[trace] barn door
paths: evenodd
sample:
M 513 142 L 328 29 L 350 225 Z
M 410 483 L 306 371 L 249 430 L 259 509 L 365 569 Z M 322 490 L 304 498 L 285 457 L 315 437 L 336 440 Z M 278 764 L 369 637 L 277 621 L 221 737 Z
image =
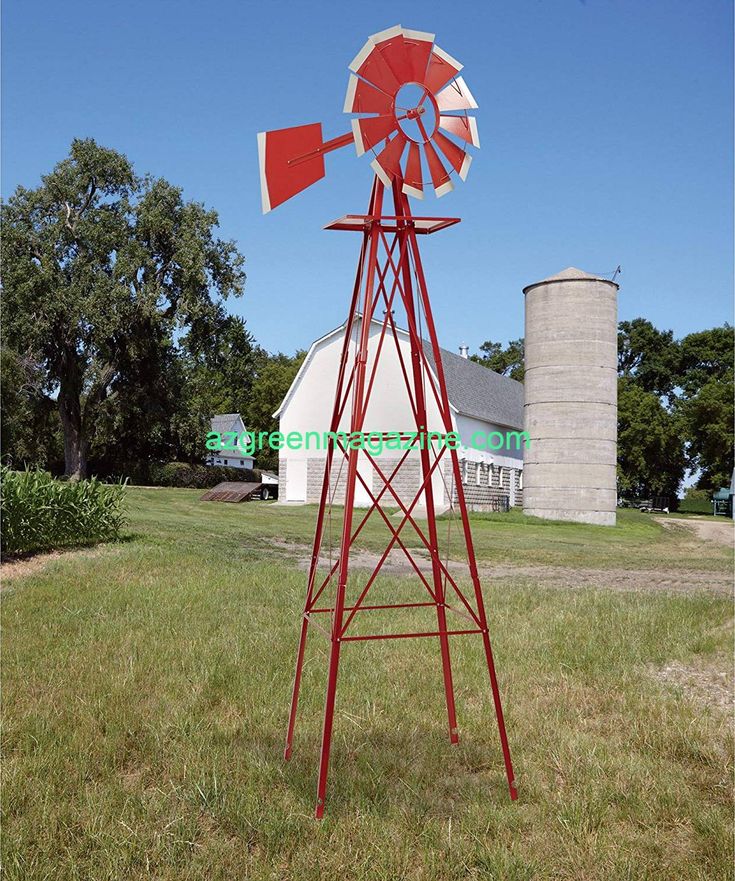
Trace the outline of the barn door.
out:
M 307 471 L 307 463 L 306 459 L 289 459 L 287 464 L 286 475 L 286 501 L 306 501 Z

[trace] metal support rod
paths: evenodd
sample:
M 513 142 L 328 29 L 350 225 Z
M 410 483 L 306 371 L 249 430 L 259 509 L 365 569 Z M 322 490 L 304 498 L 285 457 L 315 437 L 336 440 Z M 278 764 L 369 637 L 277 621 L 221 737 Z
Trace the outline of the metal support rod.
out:
M 411 608 L 434 607 L 436 602 L 426 602 L 404 603 L 381 604 L 373 605 L 363 605 L 359 607 L 358 611 L 365 611 L 382 610 L 402 608 Z M 309 614 L 318 613 L 331 613 L 335 610 L 332 608 L 312 608 Z M 344 611 L 352 611 L 357 607 L 345 606 Z
M 320 820 L 324 813 L 338 671 L 341 644 L 342 620 L 349 567 L 350 543 L 357 466 L 359 450 L 351 449 L 348 463 L 340 553 L 340 563 L 335 604 L 332 625 L 332 635 L 324 716 L 315 816 Z M 370 329 L 370 324 L 363 316 L 370 315 L 377 260 L 378 229 L 374 227 L 369 232 L 370 242 L 366 277 L 364 288 L 363 311 L 357 355 L 355 361 L 355 380 L 353 386 L 353 403 L 351 423 L 351 431 L 361 431 L 364 412 L 363 396 Z M 376 179 L 374 187 L 374 211 L 381 212 L 384 185 Z
M 321 155 L 325 154 L 354 142 L 354 134 L 350 132 L 325 142 L 313 150 L 292 159 L 288 160 L 288 165 L 296 165 L 315 157 Z
M 378 574 L 389 553 L 396 541 L 396 535 L 392 536 L 371 575 L 358 598 L 355 605 L 359 608 Z M 409 507 L 406 511 L 395 532 L 399 533 L 405 524 L 410 518 L 412 509 L 416 506 L 426 484 L 431 478 L 432 474 L 440 459 L 437 459 L 432 466 L 432 469 L 424 479 L 414 499 Z M 347 629 L 356 612 L 354 609 L 348 617 L 343 628 Z
M 352 325 L 361 288 L 363 271 L 369 235 L 365 234 L 363 239 L 353 291 L 342 350 L 335 394 L 335 401 L 330 428 L 332 434 L 337 431 L 341 414 L 339 406 L 349 354 L 349 344 Z M 321 494 L 319 510 L 312 549 L 304 612 L 308 611 L 314 589 L 314 585 L 323 533 L 325 505 L 329 488 L 329 479 L 333 454 L 333 443 L 330 439 L 326 457 L 325 472 Z M 308 629 L 308 618 L 304 616 L 302 620 L 294 678 L 284 754 L 284 758 L 287 762 L 291 757 L 301 679 Z M 375 203 L 377 184 L 373 184 L 370 201 L 371 211 Z
M 490 641 L 484 603 L 477 567 L 472 536 L 456 450 L 452 449 L 450 453 L 469 564 L 481 626 L 485 653 L 509 790 L 511 799 L 517 799 L 517 790 L 505 725 L 501 699 L 497 679 Z M 442 404 L 445 431 L 451 431 L 451 414 L 440 351 L 415 234 L 411 231 L 409 235 L 411 253 L 413 257 L 419 290 L 423 306 L 431 346 L 433 352 Z M 404 195 L 406 213 L 410 213 L 408 198 Z
M 394 639 L 430 637 L 437 637 L 453 635 L 478 634 L 482 632 L 478 629 L 464 630 L 447 630 L 445 629 L 441 631 L 412 632 L 393 634 L 363 635 L 359 635 L 343 637 L 343 642 L 356 641 L 364 641 L 384 639 Z
M 450 740 L 451 744 L 459 742 L 449 644 L 447 633 L 444 588 L 439 562 L 433 483 L 430 478 L 425 487 L 424 492 L 429 538 L 440 647 Z M 428 424 L 422 366 L 421 340 L 411 334 L 411 363 L 414 385 L 414 398 L 416 405 L 417 429 L 426 431 Z M 412 324 L 416 322 L 409 260 L 400 261 L 403 277 L 403 286 L 402 290 L 404 306 Z M 410 215 L 410 211 L 406 211 L 407 199 L 401 191 L 399 180 L 393 180 L 393 196 L 397 214 Z M 428 448 L 422 443 L 420 453 L 422 475 L 431 473 Z M 406 229 L 397 234 L 403 239 L 410 239 L 413 230 Z
M 406 451 L 393 470 L 385 485 L 378 495 L 358 526 L 352 534 L 350 544 L 353 544 L 366 524 L 374 507 L 378 504 L 386 489 L 390 488 L 390 482 L 395 475 L 399 471 L 401 466 L 407 457 L 410 451 Z M 316 593 L 312 595 L 311 604 L 316 603 L 339 567 L 339 559 L 333 564 Z

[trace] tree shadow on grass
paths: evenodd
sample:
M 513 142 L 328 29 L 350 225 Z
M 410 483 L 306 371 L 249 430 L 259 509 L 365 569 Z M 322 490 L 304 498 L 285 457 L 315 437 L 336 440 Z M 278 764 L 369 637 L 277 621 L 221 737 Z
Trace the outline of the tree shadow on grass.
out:
M 3 552 L 0 561 L 2 567 L 0 571 L 3 577 L 13 577 L 24 573 L 22 564 L 33 563 L 35 568 L 46 563 L 72 556 L 81 551 L 96 549 L 102 550 L 120 544 L 128 544 L 137 540 L 141 537 L 133 533 L 106 541 L 92 540 L 73 543 L 54 548 L 41 547 L 26 551 L 13 553 L 7 553 Z

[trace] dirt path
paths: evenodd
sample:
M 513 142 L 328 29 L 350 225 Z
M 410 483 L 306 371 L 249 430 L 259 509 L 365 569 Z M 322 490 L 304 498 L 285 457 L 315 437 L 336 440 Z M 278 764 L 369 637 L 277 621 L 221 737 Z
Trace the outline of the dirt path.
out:
M 479 565 L 479 575 L 489 585 L 503 579 L 521 580 L 554 587 L 591 587 L 622 591 L 634 591 L 680 593 L 708 592 L 723 595 L 732 595 L 733 579 L 728 573 L 654 569 L 603 569 L 577 568 L 545 565 L 541 566 L 500 562 L 499 563 Z M 285 556 L 295 561 L 300 568 L 307 569 L 311 551 L 308 546 L 289 542 L 269 542 L 270 546 L 276 548 Z M 413 570 L 402 551 L 392 550 L 380 570 L 386 574 L 409 575 Z M 358 569 L 373 570 L 381 557 L 377 554 L 361 549 L 351 557 L 351 565 Z M 464 563 L 449 561 L 448 569 L 460 576 L 467 576 L 467 567 Z M 412 552 L 422 563 L 422 571 L 430 571 L 428 555 L 415 548 Z M 335 551 L 331 560 L 337 559 Z
M 733 686 L 733 675 L 731 659 L 721 654 L 711 657 L 704 657 L 688 664 L 673 660 L 661 668 L 650 670 L 651 674 L 662 683 L 679 688 L 689 699 L 706 706 L 713 707 L 731 714 L 735 706 L 735 690 Z
M 75 557 L 86 558 L 99 556 L 104 553 L 109 553 L 111 547 L 104 544 L 93 547 L 63 549 L 44 553 L 39 553 L 29 557 L 0 562 L 0 591 L 8 588 L 10 583 L 18 578 L 40 572 L 56 561 Z
M 502 563 L 481 569 L 481 574 L 489 579 L 512 578 L 536 581 L 542 584 L 560 587 L 591 587 L 625 591 L 691 593 L 704 591 L 727 595 L 732 594 L 732 578 L 725 574 L 710 572 L 652 569 L 590 569 L 547 566 L 524 566 Z
M 724 518 L 720 521 L 692 518 L 679 518 L 671 519 L 657 516 L 656 521 L 667 528 L 675 528 L 679 527 L 688 529 L 694 532 L 698 538 L 707 541 L 711 541 L 731 547 L 735 546 L 735 524 L 731 518 Z

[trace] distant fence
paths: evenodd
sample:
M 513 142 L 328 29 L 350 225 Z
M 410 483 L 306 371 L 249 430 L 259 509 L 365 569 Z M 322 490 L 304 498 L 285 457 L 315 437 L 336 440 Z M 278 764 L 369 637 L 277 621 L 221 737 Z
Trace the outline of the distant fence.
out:
M 508 513 L 510 509 L 510 501 L 508 496 L 497 494 L 481 501 L 472 502 L 468 500 L 467 503 L 468 510 L 480 513 L 484 512 L 503 513 Z

